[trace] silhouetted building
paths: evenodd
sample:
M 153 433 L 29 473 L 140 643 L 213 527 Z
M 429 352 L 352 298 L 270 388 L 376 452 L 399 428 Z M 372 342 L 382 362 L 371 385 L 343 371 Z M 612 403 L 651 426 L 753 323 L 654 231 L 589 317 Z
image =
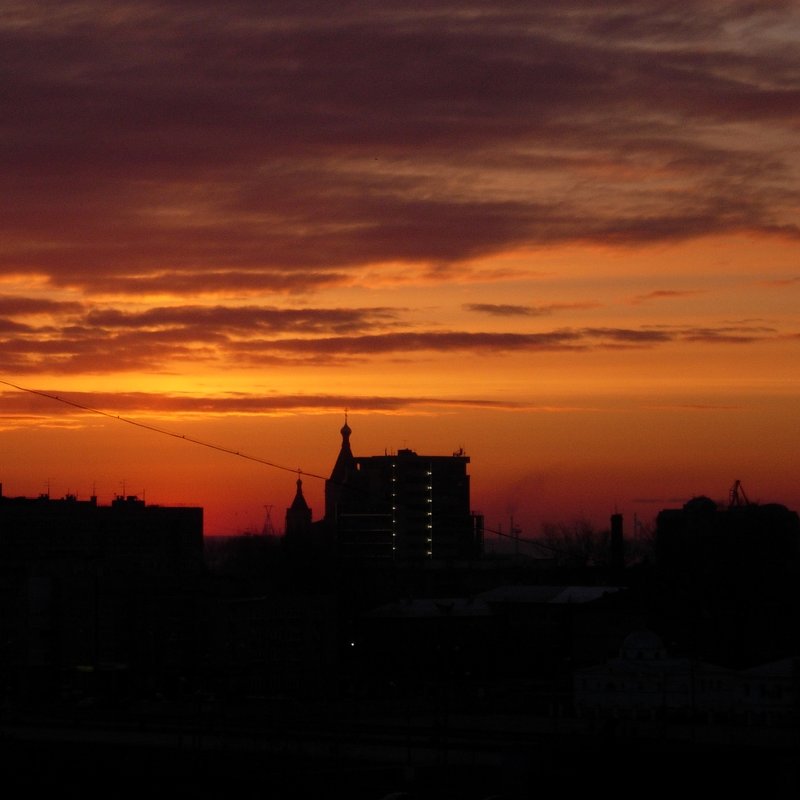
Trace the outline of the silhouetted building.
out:
M 591 664 L 609 655 L 609 641 L 615 642 L 634 625 L 642 623 L 638 610 L 629 606 L 622 588 L 607 586 L 502 585 L 467 597 L 405 597 L 371 609 L 359 617 L 354 635 L 355 651 L 360 656 L 363 680 L 375 688 L 401 685 L 415 694 L 429 688 L 463 690 L 461 700 L 481 694 L 499 704 L 542 709 L 568 695 L 572 669 L 578 664 Z
M 296 484 L 296 493 L 293 501 L 286 511 L 284 533 L 284 546 L 291 552 L 295 554 L 306 554 L 307 549 L 312 546 L 315 528 L 312 524 L 312 511 L 305 499 L 302 489 L 302 480 L 298 477 Z
M 325 521 L 329 529 L 334 530 L 339 553 L 346 559 L 374 559 L 407 562 L 472 559 L 482 554 L 483 519 L 470 511 L 470 485 L 467 470 L 469 459 L 462 451 L 449 456 L 419 455 L 411 449 L 401 449 L 396 454 L 379 456 L 353 456 L 350 443 L 351 430 L 346 421 L 341 430 L 342 442 L 339 454 L 325 488 Z
M 306 501 L 302 491 L 302 481 L 299 477 L 296 482 L 296 495 L 291 505 L 286 512 L 285 535 L 291 535 L 297 532 L 304 532 L 310 528 L 312 520 L 312 511 Z
M 743 500 L 741 491 L 731 491 L 731 503 L 719 504 L 704 496 L 694 497 L 678 509 L 665 509 L 658 514 L 655 545 L 656 567 L 652 600 L 662 625 L 661 632 L 692 655 L 733 667 L 741 667 L 773 660 L 795 654 L 800 646 L 796 620 L 800 608 L 796 588 L 800 572 L 800 520 L 797 513 L 779 504 L 758 504 Z
M 743 670 L 734 670 L 688 657 L 670 655 L 660 637 L 649 630 L 637 630 L 629 634 L 622 643 L 618 657 L 574 672 L 574 700 L 576 712 L 581 716 L 618 717 L 645 719 L 680 718 L 724 722 L 753 722 L 777 725 L 796 722 L 800 682 L 800 661 L 796 658 L 788 658 Z
M 62 499 L 11 497 L 0 496 L 0 618 L 2 622 L 4 686 L 12 695 L 51 698 L 77 679 L 87 684 L 86 676 L 114 675 L 114 683 L 134 683 L 143 691 L 186 674 L 196 656 L 200 635 L 199 594 L 203 565 L 203 509 L 149 506 L 134 496 L 116 498 L 110 506 L 99 506 L 95 497 L 83 502 L 70 495 Z
M 797 513 L 777 503 L 763 504 L 745 502 L 732 502 L 725 507 L 704 496 L 691 498 L 681 509 L 665 509 L 658 514 L 656 533 L 656 561 L 662 568 L 682 570 L 695 565 L 704 571 L 706 567 L 716 568 L 724 565 L 728 568 L 742 569 L 750 573 L 757 569 L 782 567 L 789 563 L 796 564 L 800 555 L 800 520 Z
M 98 505 L 95 496 L 83 502 L 71 494 L 61 499 L 51 499 L 47 494 L 37 498 L 7 497 L 0 494 L 0 559 L 5 563 L 50 563 L 67 557 L 85 557 L 123 564 L 128 568 L 139 568 L 153 574 L 175 574 L 200 570 L 203 563 L 203 509 L 198 507 L 167 507 L 147 504 L 135 496 L 117 496 L 109 506 Z

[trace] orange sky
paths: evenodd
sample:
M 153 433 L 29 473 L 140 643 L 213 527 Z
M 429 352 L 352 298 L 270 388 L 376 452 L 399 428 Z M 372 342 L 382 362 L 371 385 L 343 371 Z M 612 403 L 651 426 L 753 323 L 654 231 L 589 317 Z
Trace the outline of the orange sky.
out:
M 534 537 L 543 523 L 587 518 L 600 527 L 615 510 L 649 524 L 658 510 L 702 493 L 722 500 L 738 478 L 751 499 L 800 507 L 799 215 L 800 13 L 792 2 L 633 2 L 321 3 L 255 4 L 234 0 L 221 11 L 218 3 L 13 2 L 0 14 L 0 47 L 5 56 L 0 134 L 0 379 L 287 467 L 280 469 L 170 437 L 0 384 L 0 480 L 7 495 L 97 495 L 104 504 L 124 490 L 154 503 L 203 505 L 208 534 L 261 529 L 267 508 L 278 531 L 300 468 L 315 517 L 322 513 L 322 481 L 334 464 L 345 407 L 357 456 L 406 448 L 443 455 L 463 447 L 471 459 L 473 507 L 485 514 L 487 527 L 508 529 L 510 516 Z

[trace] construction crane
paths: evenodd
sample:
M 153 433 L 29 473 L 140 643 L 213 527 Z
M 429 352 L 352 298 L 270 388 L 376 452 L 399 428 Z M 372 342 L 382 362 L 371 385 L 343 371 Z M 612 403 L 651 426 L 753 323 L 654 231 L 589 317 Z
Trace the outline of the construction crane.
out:
M 731 489 L 729 495 L 729 508 L 738 507 L 749 506 L 750 502 L 745 493 L 740 481 L 736 480 Z

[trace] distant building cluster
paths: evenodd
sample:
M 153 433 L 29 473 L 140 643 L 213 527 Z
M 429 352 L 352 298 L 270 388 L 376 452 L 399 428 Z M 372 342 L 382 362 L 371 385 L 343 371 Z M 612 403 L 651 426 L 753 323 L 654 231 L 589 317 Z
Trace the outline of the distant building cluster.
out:
M 571 716 L 580 720 L 697 718 L 780 725 L 800 718 L 800 599 L 800 517 L 782 505 L 749 503 L 737 485 L 726 506 L 700 496 L 658 514 L 650 558 L 626 564 L 622 515 L 614 513 L 600 545 L 608 554 L 589 560 L 485 554 L 483 520 L 470 509 L 469 458 L 461 451 L 448 455 L 420 455 L 407 448 L 385 455 L 354 456 L 346 420 L 340 447 L 325 487 L 325 513 L 314 521 L 299 477 L 285 520 L 285 536 L 249 535 L 212 543 L 203 538 L 203 509 L 150 506 L 135 496 L 120 496 L 104 507 L 95 499 L 5 497 L 0 484 L 0 689 L 3 706 L 68 703 L 79 698 L 126 704 L 134 699 L 211 697 L 226 703 L 328 700 L 348 695 L 367 702 L 448 703 L 456 707 Z

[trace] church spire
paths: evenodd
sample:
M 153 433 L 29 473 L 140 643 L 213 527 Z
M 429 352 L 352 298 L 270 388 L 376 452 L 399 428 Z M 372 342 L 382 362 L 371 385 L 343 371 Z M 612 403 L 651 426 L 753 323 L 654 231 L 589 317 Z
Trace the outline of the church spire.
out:
M 356 460 L 352 452 L 350 442 L 351 429 L 348 423 L 347 414 L 345 412 L 345 421 L 340 431 L 342 438 L 340 450 L 329 479 L 326 481 L 325 492 L 325 518 L 331 520 L 335 518 L 346 497 L 353 487 L 357 474 Z
M 344 426 L 340 429 L 343 439 L 347 439 L 349 448 L 349 437 L 352 432 L 348 424 L 348 409 L 345 409 L 345 419 Z
M 307 510 L 309 508 L 302 492 L 302 481 L 298 474 L 298 478 L 296 482 L 296 494 L 294 499 L 290 508 L 292 511 Z
M 286 509 L 285 522 L 285 533 L 289 541 L 297 541 L 299 537 L 307 536 L 310 532 L 312 528 L 312 512 L 305 499 L 302 490 L 302 481 L 300 477 L 300 473 L 298 470 L 298 477 L 296 483 L 296 495 L 290 507 Z
M 347 412 L 345 412 L 345 422 L 340 431 L 342 437 L 342 441 L 339 453 L 331 474 L 330 480 L 340 484 L 345 483 L 355 468 L 355 463 L 350 444 L 350 436 L 352 432 L 347 420 Z

